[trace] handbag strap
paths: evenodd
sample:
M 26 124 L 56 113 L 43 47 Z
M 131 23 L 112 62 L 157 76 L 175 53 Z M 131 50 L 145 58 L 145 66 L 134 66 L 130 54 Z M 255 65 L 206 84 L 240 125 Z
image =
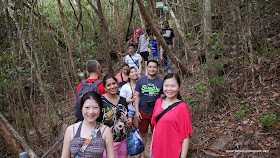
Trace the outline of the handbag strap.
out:
M 80 158 L 85 151 L 87 147 L 92 139 L 93 138 L 95 137 L 97 133 L 100 129 L 102 126 L 102 125 L 101 123 L 96 131 L 93 129 L 90 136 L 89 136 L 83 145 L 80 149 L 79 153 L 77 154 L 75 158 Z
M 138 63 L 137 65 L 136 63 L 132 57 L 133 56 L 129 55 L 132 60 L 139 69 Z
M 124 81 L 123 78 L 122 73 L 121 71 L 121 75 L 122 83 Z
M 176 102 L 171 105 L 162 112 L 156 117 L 156 124 L 157 124 L 161 117 L 166 113 L 174 108 L 183 101 L 179 101 L 177 102 Z
M 133 91 L 134 93 L 134 91 L 132 87 L 130 81 L 129 84 L 131 89 L 132 95 L 132 99 L 134 94 Z M 132 103 L 131 101 L 132 105 L 134 105 L 133 101 Z

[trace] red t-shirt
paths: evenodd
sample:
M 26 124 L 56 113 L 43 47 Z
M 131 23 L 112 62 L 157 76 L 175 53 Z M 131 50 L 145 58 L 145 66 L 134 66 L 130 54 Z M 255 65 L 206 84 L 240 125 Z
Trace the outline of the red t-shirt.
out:
M 104 88 L 103 84 L 102 83 L 98 85 L 99 93 L 101 95 L 107 93 Z M 87 79 L 87 82 L 91 83 L 96 81 L 99 79 Z M 82 86 L 82 84 L 80 83 L 77 88 L 76 92 L 76 96 L 77 98 L 77 94 L 79 90 Z
M 172 158 L 179 157 L 182 150 L 182 146 L 184 138 L 190 137 L 190 139 L 193 133 L 193 132 L 191 124 L 191 117 L 189 109 L 186 103 L 183 102 L 179 104 L 173 109 L 169 111 L 162 116 L 158 122 L 158 124 L 156 124 L 156 117 L 164 110 L 162 107 L 162 98 L 159 98 L 156 102 L 151 122 L 155 127 L 155 130 L 153 136 L 152 153 L 153 157 L 158 158 Z

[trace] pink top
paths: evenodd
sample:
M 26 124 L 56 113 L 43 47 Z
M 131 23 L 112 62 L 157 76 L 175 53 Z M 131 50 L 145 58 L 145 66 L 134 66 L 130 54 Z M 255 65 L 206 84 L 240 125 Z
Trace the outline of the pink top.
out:
M 164 114 L 158 122 L 158 124 L 156 124 L 156 117 L 164 110 L 162 107 L 162 98 L 159 98 L 156 102 L 151 122 L 155 127 L 155 130 L 153 136 L 152 153 L 153 157 L 158 158 L 172 158 L 179 157 L 182 149 L 182 144 L 184 139 L 192 136 L 193 132 L 191 124 L 191 117 L 189 109 L 186 103 L 183 102 L 178 105 L 173 109 Z
M 117 79 L 118 83 L 121 83 L 122 81 L 121 76 L 121 72 L 119 73 L 114 77 Z M 127 76 L 126 78 L 123 74 L 122 78 L 123 76 L 123 81 L 127 81 Z

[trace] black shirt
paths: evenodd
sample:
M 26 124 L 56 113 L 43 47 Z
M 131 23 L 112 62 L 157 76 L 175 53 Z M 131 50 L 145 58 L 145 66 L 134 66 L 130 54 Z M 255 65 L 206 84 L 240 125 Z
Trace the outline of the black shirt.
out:
M 161 32 L 161 33 L 163 36 L 163 37 L 167 44 L 169 44 L 173 45 L 172 39 L 174 36 L 175 38 L 173 29 L 169 28 L 167 29 L 163 28 Z

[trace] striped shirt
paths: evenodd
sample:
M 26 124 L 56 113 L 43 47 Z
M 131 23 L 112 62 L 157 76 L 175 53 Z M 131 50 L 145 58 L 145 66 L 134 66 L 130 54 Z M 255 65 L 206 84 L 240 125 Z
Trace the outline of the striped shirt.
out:
M 125 58 L 125 62 L 130 66 L 128 67 L 134 67 L 137 71 L 139 74 L 139 67 L 138 69 L 139 64 L 139 60 L 141 62 L 142 61 L 141 54 L 140 56 L 137 52 L 135 55 L 130 57 L 128 54 Z M 132 59 L 133 57 L 133 61 Z

